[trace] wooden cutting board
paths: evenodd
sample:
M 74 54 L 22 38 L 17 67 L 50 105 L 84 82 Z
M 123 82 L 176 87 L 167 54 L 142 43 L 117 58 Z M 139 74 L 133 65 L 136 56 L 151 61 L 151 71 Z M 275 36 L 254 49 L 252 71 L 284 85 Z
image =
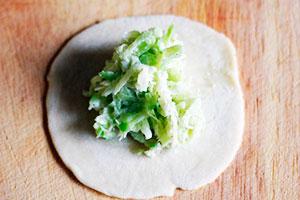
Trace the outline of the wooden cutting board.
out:
M 246 104 L 246 123 L 243 143 L 234 161 L 216 181 L 195 191 L 176 191 L 174 199 L 276 199 L 295 200 L 300 199 L 300 7 L 300 0 L 280 1 L 235 1 L 231 0 L 225 1 L 211 0 L 194 1 L 180 0 L 170 1 L 166 0 L 146 1 L 129 0 L 93 1 L 34 1 L 0 0 L 0 151 L 0 199 L 111 199 L 80 184 L 63 164 L 56 152 L 50 139 L 46 121 L 44 104 L 46 88 L 45 76 L 51 62 L 62 46 L 72 36 L 88 26 L 105 19 L 131 15 L 163 14 L 165 13 L 185 16 L 205 23 L 231 38 L 237 48 L 241 78 Z

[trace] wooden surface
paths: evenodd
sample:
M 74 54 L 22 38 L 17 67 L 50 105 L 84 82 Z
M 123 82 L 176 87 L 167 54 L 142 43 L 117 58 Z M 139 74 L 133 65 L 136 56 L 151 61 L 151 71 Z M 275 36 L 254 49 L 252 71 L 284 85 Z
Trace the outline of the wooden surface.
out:
M 45 118 L 44 98 L 46 89 L 45 76 L 50 63 L 65 42 L 73 35 L 84 28 L 104 19 L 128 15 L 140 15 L 170 13 L 185 16 L 205 23 L 229 36 L 237 47 L 242 82 L 246 103 L 246 125 L 243 143 L 233 164 L 213 183 L 194 191 L 177 191 L 173 199 L 238 199 L 276 199 L 295 200 L 300 199 L 300 13 L 300 0 L 286 1 L 281 0 L 273 1 L 219 1 L 215 0 L 191 1 L 182 0 L 174 1 L 161 0 L 151 1 L 124 0 L 120 1 L 59 1 L 0 0 L 0 158 L 0 199 L 109 199 L 109 198 L 80 184 L 64 166 L 54 149 L 50 139 Z

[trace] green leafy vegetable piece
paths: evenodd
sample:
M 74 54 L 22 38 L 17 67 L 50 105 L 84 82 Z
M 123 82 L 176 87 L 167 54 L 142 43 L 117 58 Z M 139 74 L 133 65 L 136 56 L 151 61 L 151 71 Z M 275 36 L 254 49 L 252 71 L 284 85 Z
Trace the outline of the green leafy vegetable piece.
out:
M 122 121 L 119 126 L 118 126 L 121 132 L 127 132 L 129 127 L 127 122 L 123 121 Z
M 125 43 L 130 44 L 135 41 L 137 37 L 141 35 L 142 34 L 138 31 L 132 31 L 128 33 L 127 37 L 124 41 Z
M 151 66 L 156 66 L 160 63 L 162 58 L 162 54 L 160 53 L 152 53 L 148 51 L 148 52 L 145 53 L 140 56 L 139 59 L 141 62 L 143 64 Z
M 120 72 L 106 71 L 104 70 L 99 73 L 99 74 L 101 78 L 106 79 L 104 80 L 112 81 L 118 78 L 118 76 L 119 78 L 121 74 Z
M 149 148 L 153 148 L 157 146 L 158 142 L 159 141 L 155 138 L 153 138 L 146 140 L 144 135 L 140 132 L 131 132 L 129 133 L 132 138 L 138 142 L 145 145 L 145 146 Z
M 171 59 L 176 57 L 180 55 L 181 55 L 182 50 L 182 46 L 180 45 L 177 45 L 170 47 L 164 50 L 163 53 L 164 59 Z
M 167 30 L 167 32 L 164 36 L 163 38 L 165 43 L 166 43 L 170 40 L 173 33 L 174 27 L 173 23 L 172 25 L 169 26 Z
M 144 135 L 142 133 L 138 132 L 130 132 L 130 136 L 132 136 L 134 140 L 138 141 L 140 143 L 144 144 L 146 140 L 145 139 Z

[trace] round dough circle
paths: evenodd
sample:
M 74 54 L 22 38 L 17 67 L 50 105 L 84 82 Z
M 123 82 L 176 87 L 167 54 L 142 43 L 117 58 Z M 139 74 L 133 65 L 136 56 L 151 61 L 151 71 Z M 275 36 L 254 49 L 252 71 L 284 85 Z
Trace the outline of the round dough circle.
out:
M 57 56 L 51 67 L 48 77 L 49 87 L 47 95 L 47 110 L 49 129 L 55 148 L 65 164 L 82 183 L 105 194 L 122 198 L 151 198 L 157 196 L 171 196 L 176 188 L 191 190 L 213 181 L 232 161 L 239 147 L 242 140 L 244 121 L 244 103 L 238 75 L 238 70 L 235 49 L 229 39 L 223 35 L 200 23 L 181 17 L 163 15 L 165 16 L 156 16 L 131 17 L 108 20 L 90 27 L 72 38 Z M 183 41 L 186 55 L 186 64 L 185 73 L 192 84 L 193 91 L 199 93 L 201 98 L 201 111 L 205 119 L 205 127 L 189 143 L 182 145 L 177 148 L 165 151 L 155 157 L 150 158 L 132 153 L 133 144 L 129 141 L 107 141 L 96 139 L 92 128 L 94 113 L 87 110 L 88 104 L 88 99 L 82 96 L 82 91 L 88 88 L 90 78 L 101 70 L 105 60 L 111 57 L 113 49 L 120 41 L 126 32 L 133 30 L 143 30 L 156 26 L 166 29 L 172 23 L 180 41 Z

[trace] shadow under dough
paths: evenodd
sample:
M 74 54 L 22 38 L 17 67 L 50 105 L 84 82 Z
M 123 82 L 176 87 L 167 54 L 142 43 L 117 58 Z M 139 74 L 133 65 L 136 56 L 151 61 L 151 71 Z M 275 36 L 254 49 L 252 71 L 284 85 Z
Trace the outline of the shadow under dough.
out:
M 69 129 L 74 130 L 74 135 L 78 132 L 90 133 L 95 138 L 95 131 L 93 128 L 94 119 L 99 114 L 95 111 L 88 111 L 89 98 L 82 95 L 83 91 L 89 88 L 91 78 L 101 71 L 101 70 L 105 65 L 105 60 L 111 59 L 113 52 L 113 47 L 101 49 L 93 50 L 88 50 L 80 48 L 71 48 L 62 56 L 58 55 L 59 62 L 54 62 L 55 71 L 52 75 L 56 84 L 58 84 L 57 92 L 59 92 L 58 98 L 59 105 L 66 114 L 74 116 L 71 121 L 66 125 Z M 144 147 L 133 140 L 126 140 L 129 148 L 131 152 L 137 153 Z
M 62 53 L 71 41 L 72 38 L 65 41 L 65 42 L 50 61 L 46 71 L 44 79 L 45 81 L 45 92 L 43 98 L 43 125 L 50 148 L 56 161 L 65 171 L 68 176 L 77 183 L 79 183 L 71 171 L 64 165 L 55 148 L 50 135 L 50 131 L 48 126 L 47 103 L 46 101 L 49 90 L 49 83 L 47 79 L 55 63 L 56 63 L 54 74 L 55 80 L 52 80 L 50 84 L 54 81 L 58 86 L 57 91 L 60 93 L 58 101 L 66 107 L 62 108 L 74 115 L 78 116 L 75 121 L 67 125 L 83 131 L 94 136 L 96 135 L 92 126 L 94 118 L 97 114 L 96 112 L 91 112 L 87 111 L 89 99 L 82 95 L 82 91 L 88 89 L 90 82 L 90 78 L 97 74 L 104 66 L 106 60 L 111 58 L 114 44 L 109 47 L 96 49 L 83 49 L 80 47 L 76 48 L 72 48 L 66 52 L 67 56 L 61 56 Z M 60 62 L 55 62 L 58 58 L 62 58 Z
M 105 65 L 105 60 L 110 59 L 112 55 L 113 51 L 113 47 L 106 49 L 97 49 L 91 50 L 78 47 L 79 48 L 70 48 L 69 51 L 65 52 L 67 55 L 62 56 L 60 62 L 55 62 L 55 69 L 53 74 L 54 80 L 58 87 L 57 91 L 61 93 L 58 96 L 58 101 L 61 105 L 65 112 L 69 113 L 69 114 L 77 117 L 67 126 L 76 130 L 82 130 L 88 133 L 95 134 L 93 127 L 94 119 L 98 113 L 94 111 L 88 111 L 88 106 L 89 98 L 83 96 L 83 91 L 88 90 L 90 83 L 90 79 L 94 76 L 101 71 L 101 70 Z

